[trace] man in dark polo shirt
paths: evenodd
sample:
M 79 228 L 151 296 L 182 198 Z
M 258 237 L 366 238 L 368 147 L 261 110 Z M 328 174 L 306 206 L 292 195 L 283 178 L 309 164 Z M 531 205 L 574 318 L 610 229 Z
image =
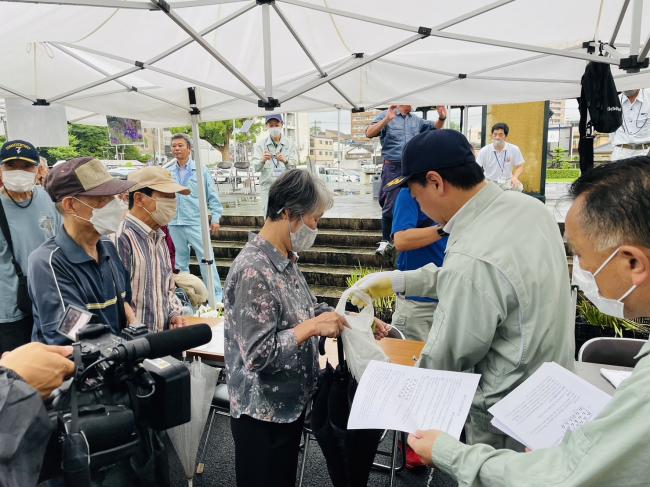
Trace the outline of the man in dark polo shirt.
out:
M 128 190 L 134 183 L 111 178 L 101 161 L 88 157 L 71 159 L 52 169 L 45 182 L 45 187 L 63 218 L 63 225 L 56 236 L 46 241 L 30 255 L 28 267 L 29 293 L 33 303 L 34 325 L 32 340 L 52 344 L 63 344 L 69 340 L 57 333 L 56 328 L 68 305 L 74 305 L 94 313 L 93 323 L 101 323 L 109 325 L 115 334 L 135 317 L 129 304 L 131 297 L 129 277 L 124 269 L 113 243 L 104 236 L 115 232 L 126 214 L 126 205 L 116 196 Z

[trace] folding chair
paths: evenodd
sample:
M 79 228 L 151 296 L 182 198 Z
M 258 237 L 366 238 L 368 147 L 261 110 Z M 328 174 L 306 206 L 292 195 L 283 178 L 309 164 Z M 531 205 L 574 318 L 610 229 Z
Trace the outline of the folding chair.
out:
M 587 362 L 618 366 L 630 367 L 634 367 L 638 361 L 634 358 L 647 340 L 627 338 L 607 337 L 598 337 L 589 340 L 583 344 L 579 351 L 578 358 L 578 362 Z

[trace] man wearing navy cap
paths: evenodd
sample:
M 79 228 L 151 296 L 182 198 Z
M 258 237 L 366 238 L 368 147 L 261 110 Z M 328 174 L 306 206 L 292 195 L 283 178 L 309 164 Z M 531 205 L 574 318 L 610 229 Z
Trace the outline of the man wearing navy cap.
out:
M 0 175 L 4 185 L 0 192 L 0 303 L 0 355 L 30 341 L 33 323 L 31 302 L 28 295 L 26 278 L 29 254 L 49 238 L 53 236 L 60 225 L 60 218 L 48 194 L 40 187 L 35 186 L 39 162 L 39 153 L 31 143 L 19 140 L 13 140 L 5 143 L 0 150 Z
M 475 160 L 471 146 L 463 135 L 453 130 L 436 130 L 417 135 L 405 146 L 402 159 L 402 177 L 388 183 L 389 188 L 397 188 L 406 183 L 424 213 L 440 224 L 449 235 L 443 267 L 430 264 L 418 270 L 371 273 L 355 285 L 373 297 L 388 296 L 395 292 L 439 299 L 439 304 L 418 366 L 433 369 L 481 373 L 481 380 L 471 408 L 466 432 L 468 444 L 486 443 L 498 448 L 522 449 L 521 445 L 492 426 L 488 409 L 525 380 L 544 362 L 553 361 L 571 370 L 574 362 L 574 325 L 567 264 L 563 241 L 556 222 L 541 202 L 520 193 L 504 191 L 495 184 L 485 180 L 482 170 Z
M 293 140 L 283 134 L 283 117 L 279 114 L 273 114 L 265 116 L 266 127 L 268 131 L 268 136 L 263 138 L 255 144 L 252 161 L 255 172 L 261 172 L 260 179 L 261 195 L 263 206 L 263 216 L 266 217 L 266 212 L 268 199 L 269 189 L 272 183 L 283 173 L 287 170 L 295 168 L 297 163 L 297 154 Z

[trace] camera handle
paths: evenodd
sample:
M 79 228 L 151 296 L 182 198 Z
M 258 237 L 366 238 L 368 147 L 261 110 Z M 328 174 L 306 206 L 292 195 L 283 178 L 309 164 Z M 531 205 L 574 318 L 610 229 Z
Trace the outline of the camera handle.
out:
M 90 459 L 89 446 L 84 433 L 79 430 L 79 416 L 76 379 L 80 372 L 80 368 L 82 364 L 81 357 L 81 345 L 78 341 L 73 344 L 73 355 L 76 368 L 75 377 L 70 387 L 70 398 L 71 416 L 70 431 L 65 435 L 64 439 L 62 452 L 63 456 L 62 461 L 62 467 L 65 484 L 68 486 L 83 487 L 88 487 L 91 485 L 90 472 Z

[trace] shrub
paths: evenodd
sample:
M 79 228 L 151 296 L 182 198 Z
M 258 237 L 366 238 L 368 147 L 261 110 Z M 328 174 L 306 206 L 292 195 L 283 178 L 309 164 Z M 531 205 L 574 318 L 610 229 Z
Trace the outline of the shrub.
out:
M 577 179 L 580 175 L 580 169 L 547 169 L 546 174 L 546 179 Z

